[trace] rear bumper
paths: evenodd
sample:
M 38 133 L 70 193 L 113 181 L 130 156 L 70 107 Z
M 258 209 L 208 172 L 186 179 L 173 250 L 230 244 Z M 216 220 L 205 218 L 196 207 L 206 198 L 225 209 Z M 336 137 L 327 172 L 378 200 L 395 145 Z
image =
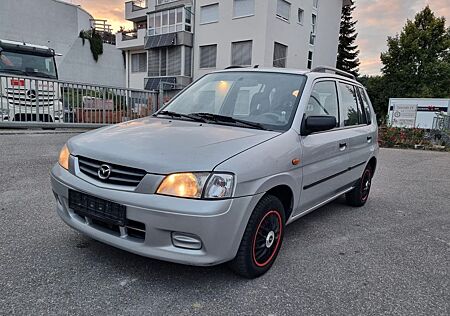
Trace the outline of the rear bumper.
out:
M 217 201 L 205 201 L 185 199 L 163 196 L 113 190 L 98 187 L 77 177 L 56 164 L 52 170 L 51 175 L 52 186 L 57 202 L 57 212 L 64 222 L 73 228 L 95 239 L 115 247 L 144 256 L 183 264 L 205 266 L 219 264 L 230 260 L 235 257 L 249 217 L 251 213 L 262 194 L 253 196 Z M 68 206 L 68 189 L 84 192 L 90 195 L 126 205 L 127 211 L 127 219 L 145 224 L 145 238 L 141 239 L 119 234 L 102 227 L 96 226 L 74 213 Z M 172 238 L 173 233 L 181 233 L 195 237 L 201 240 L 201 248 L 196 250 L 176 247 Z

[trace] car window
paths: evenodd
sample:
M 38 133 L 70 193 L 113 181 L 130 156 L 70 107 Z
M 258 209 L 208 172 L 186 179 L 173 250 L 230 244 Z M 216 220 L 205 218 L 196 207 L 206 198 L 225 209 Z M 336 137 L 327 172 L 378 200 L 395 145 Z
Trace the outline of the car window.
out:
M 358 125 L 361 120 L 361 113 L 358 108 L 357 96 L 356 91 L 354 86 L 349 84 L 343 83 L 339 83 L 341 99 L 340 97 L 340 118 L 342 123 L 343 121 L 343 126 L 351 126 Z
M 364 89 L 360 87 L 358 87 L 360 103 L 362 106 L 365 118 L 366 119 L 364 123 L 369 124 L 371 124 L 371 113 L 369 100 L 367 95 Z
M 333 116 L 336 118 L 336 122 L 339 122 L 338 107 L 338 102 L 336 84 L 334 81 L 323 81 L 315 84 L 312 91 L 308 104 L 305 111 L 305 116 L 311 116 L 324 115 Z

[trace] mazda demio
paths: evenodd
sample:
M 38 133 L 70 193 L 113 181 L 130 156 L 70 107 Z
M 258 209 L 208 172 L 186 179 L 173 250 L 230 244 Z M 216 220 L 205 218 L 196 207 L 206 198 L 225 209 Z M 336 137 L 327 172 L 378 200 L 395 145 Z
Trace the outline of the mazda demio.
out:
M 144 256 L 188 265 L 209 266 L 227 262 L 234 271 L 245 277 L 254 278 L 266 273 L 273 264 L 281 248 L 286 225 L 344 194 L 349 205 L 362 207 L 367 201 L 377 163 L 378 146 L 376 117 L 365 88 L 350 75 L 336 69 L 322 67 L 309 71 L 278 69 L 250 69 L 238 68 L 209 73 L 193 83 L 152 116 L 102 128 L 71 138 L 60 152 L 59 161 L 51 170 L 51 181 L 59 215 L 66 224 L 98 241 Z

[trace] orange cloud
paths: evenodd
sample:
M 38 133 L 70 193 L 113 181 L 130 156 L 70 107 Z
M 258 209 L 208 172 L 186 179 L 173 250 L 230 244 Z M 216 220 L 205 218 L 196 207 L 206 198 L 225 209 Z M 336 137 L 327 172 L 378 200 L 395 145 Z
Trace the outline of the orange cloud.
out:
M 423 9 L 428 4 L 437 16 L 445 16 L 450 23 L 450 0 L 411 0 L 407 1 L 401 0 L 356 0 L 356 8 L 354 14 L 355 19 L 358 20 L 357 29 L 359 33 L 357 43 L 360 49 L 361 73 L 374 75 L 379 73 L 381 68 L 380 53 L 387 50 L 386 41 L 388 36 L 393 36 L 400 33 L 407 19 L 413 19 L 416 13 Z

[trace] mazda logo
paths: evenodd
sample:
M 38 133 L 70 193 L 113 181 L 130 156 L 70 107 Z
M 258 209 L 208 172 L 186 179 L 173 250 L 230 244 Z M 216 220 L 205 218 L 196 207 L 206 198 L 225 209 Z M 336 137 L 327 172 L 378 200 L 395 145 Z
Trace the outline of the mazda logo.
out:
M 32 89 L 30 91 L 29 89 L 26 93 L 27 97 L 30 99 L 36 99 L 36 91 Z
M 99 178 L 103 180 L 105 180 L 109 178 L 111 174 L 111 170 L 112 171 L 110 166 L 106 164 L 104 164 L 100 166 L 97 173 Z

